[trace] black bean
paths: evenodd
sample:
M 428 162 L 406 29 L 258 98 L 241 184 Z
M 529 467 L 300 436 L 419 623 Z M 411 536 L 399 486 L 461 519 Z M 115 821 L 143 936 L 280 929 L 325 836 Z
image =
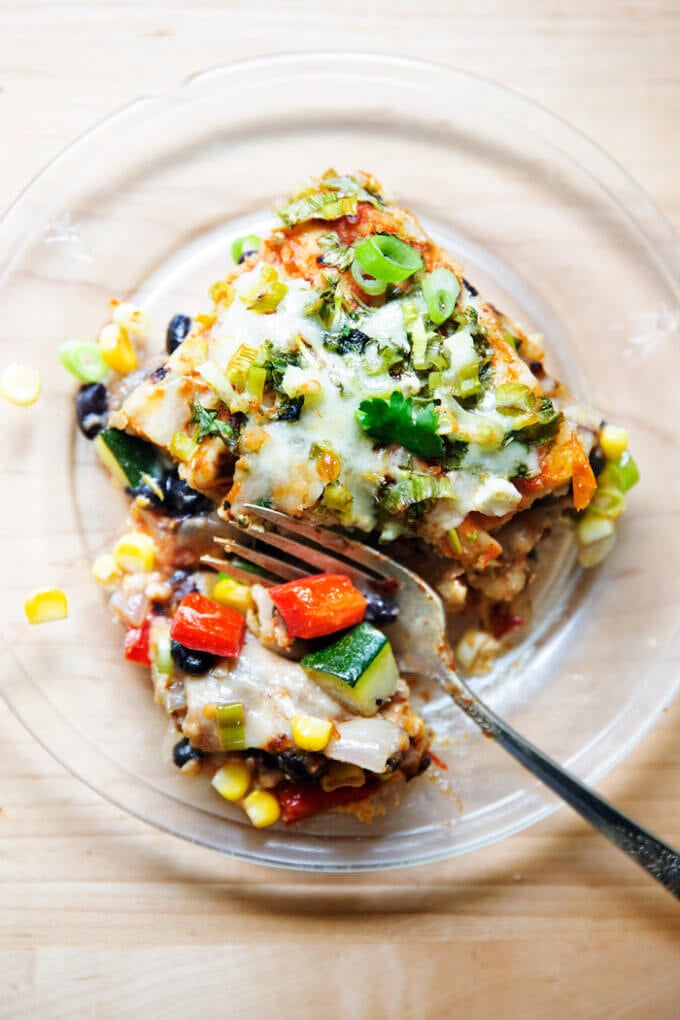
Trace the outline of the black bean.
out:
M 194 516 L 208 513 L 214 508 L 214 504 L 205 496 L 193 489 L 173 472 L 168 475 L 165 480 L 165 499 L 163 505 L 164 512 L 171 516 Z
M 170 321 L 167 328 L 166 335 L 166 347 L 168 354 L 172 354 L 182 343 L 190 331 L 192 321 L 190 317 L 182 314 L 176 314 Z
M 389 596 L 381 593 L 370 591 L 363 592 L 367 601 L 367 605 L 365 618 L 367 622 L 378 625 L 385 625 L 394 621 L 397 617 L 399 612 L 399 608 L 395 600 Z
M 245 248 L 242 252 L 237 261 L 238 265 L 242 264 L 249 256 L 257 252 L 259 248 Z
M 76 415 L 77 423 L 82 433 L 89 439 L 93 439 L 106 426 L 108 409 L 108 394 L 105 386 L 101 383 L 90 383 L 82 386 L 78 391 L 76 397 Z
M 307 783 L 314 781 L 315 776 L 315 772 L 310 770 L 309 766 L 313 759 L 298 751 L 290 750 L 277 755 L 276 764 L 286 777 L 294 782 Z
M 199 749 L 192 746 L 187 738 L 182 738 L 173 748 L 173 760 L 175 765 L 180 769 L 189 762 L 201 760 L 204 756 L 203 752 Z
M 188 648 L 179 642 L 172 640 L 171 645 L 171 654 L 174 661 L 178 667 L 188 674 L 196 676 L 202 675 L 208 672 L 218 661 L 218 657 L 206 652 L 198 651 Z
M 606 458 L 601 448 L 598 443 L 591 450 L 589 456 L 589 460 L 594 476 L 598 477 L 606 465 Z

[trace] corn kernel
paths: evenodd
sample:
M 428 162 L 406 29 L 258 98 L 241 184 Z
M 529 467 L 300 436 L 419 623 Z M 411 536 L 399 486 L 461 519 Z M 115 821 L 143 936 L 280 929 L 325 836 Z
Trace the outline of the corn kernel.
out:
M 312 752 L 321 751 L 328 745 L 333 729 L 333 725 L 329 720 L 307 715 L 295 715 L 291 722 L 293 740 L 298 748 Z
M 263 790 L 255 790 L 243 800 L 242 805 L 254 827 L 261 828 L 274 824 L 280 817 L 280 807 L 279 802 L 275 795 Z
M 143 532 L 130 532 L 123 536 L 116 545 L 113 555 L 117 566 L 126 573 L 149 572 L 154 568 L 156 548 L 153 539 Z
M 7 366 L 0 379 L 0 395 L 6 400 L 18 406 L 29 406 L 36 402 L 40 393 L 42 380 L 40 370 L 14 362 Z
M 599 436 L 600 445 L 607 460 L 618 460 L 627 449 L 628 447 L 629 438 L 627 430 L 613 425 L 605 425 L 602 429 Z
M 317 459 L 317 469 L 319 476 L 323 482 L 328 483 L 335 482 L 340 473 L 341 465 L 341 459 L 331 450 L 323 450 Z
M 244 763 L 234 761 L 227 763 L 216 772 L 212 780 L 212 786 L 225 799 L 232 802 L 240 800 L 246 795 L 251 783 L 251 772 Z
M 34 591 L 25 599 L 24 606 L 26 616 L 30 624 L 38 624 L 63 619 L 68 616 L 68 607 L 66 594 L 61 589 L 55 588 Z
M 101 330 L 98 340 L 101 353 L 105 363 L 112 370 L 122 375 L 129 373 L 137 368 L 138 360 L 134 347 L 126 330 L 115 323 L 110 323 Z
M 103 554 L 96 559 L 92 566 L 92 575 L 99 584 L 108 589 L 113 587 L 121 577 L 122 573 L 117 564 L 112 554 Z
M 212 593 L 214 600 L 243 614 L 253 607 L 253 600 L 250 587 L 240 583 L 227 575 L 220 575 L 214 586 Z
M 122 302 L 115 306 L 112 316 L 113 323 L 117 325 L 130 334 L 141 339 L 146 338 L 151 334 L 151 321 L 148 315 L 143 311 L 129 302 Z

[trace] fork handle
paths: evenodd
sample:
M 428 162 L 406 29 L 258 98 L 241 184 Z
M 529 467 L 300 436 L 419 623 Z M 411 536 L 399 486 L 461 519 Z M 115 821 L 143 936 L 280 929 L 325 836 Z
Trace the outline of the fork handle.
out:
M 455 675 L 447 672 L 444 681 L 445 686 L 460 708 L 477 723 L 485 734 L 491 737 L 521 764 L 565 801 L 613 843 L 625 852 L 676 897 L 680 900 L 680 852 L 634 821 L 556 762 L 517 732 L 468 689 L 461 688 Z

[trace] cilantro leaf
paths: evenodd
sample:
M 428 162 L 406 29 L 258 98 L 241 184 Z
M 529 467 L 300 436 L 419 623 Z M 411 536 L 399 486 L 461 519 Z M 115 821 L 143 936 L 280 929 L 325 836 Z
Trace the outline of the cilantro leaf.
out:
M 235 446 L 236 436 L 234 428 L 229 423 L 218 418 L 218 411 L 205 408 L 196 396 L 192 405 L 192 422 L 199 425 L 195 439 L 199 444 L 206 436 L 219 436 L 232 452 Z
M 394 391 L 388 401 L 381 398 L 370 398 L 362 401 L 356 414 L 356 418 L 362 429 L 374 438 L 384 443 L 398 443 L 412 452 L 427 459 L 436 459 L 445 455 L 443 439 L 437 433 L 438 419 L 433 402 L 414 410 L 412 397 L 405 398 L 401 392 Z

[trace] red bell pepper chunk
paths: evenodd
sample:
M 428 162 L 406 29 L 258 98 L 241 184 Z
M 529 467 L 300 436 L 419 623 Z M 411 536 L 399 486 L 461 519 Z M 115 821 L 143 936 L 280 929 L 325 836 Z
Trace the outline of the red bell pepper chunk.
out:
M 279 801 L 282 818 L 286 824 L 292 824 L 340 806 L 361 801 L 371 796 L 381 785 L 379 781 L 373 780 L 360 787 L 340 787 L 332 791 L 327 792 L 317 785 L 286 782 L 279 784 L 274 791 Z
M 246 626 L 244 617 L 234 609 L 219 604 L 196 592 L 192 592 L 183 598 L 172 621 L 170 632 L 172 639 L 193 650 L 207 652 L 222 658 L 237 658 L 244 644 Z
M 128 627 L 124 639 L 124 653 L 127 660 L 150 666 L 151 662 L 149 652 L 150 621 L 147 617 L 139 628 Z
M 367 603 L 364 597 L 347 576 L 338 574 L 318 574 L 269 588 L 269 594 L 282 617 L 290 636 L 308 639 L 321 637 L 358 624 L 363 620 Z

